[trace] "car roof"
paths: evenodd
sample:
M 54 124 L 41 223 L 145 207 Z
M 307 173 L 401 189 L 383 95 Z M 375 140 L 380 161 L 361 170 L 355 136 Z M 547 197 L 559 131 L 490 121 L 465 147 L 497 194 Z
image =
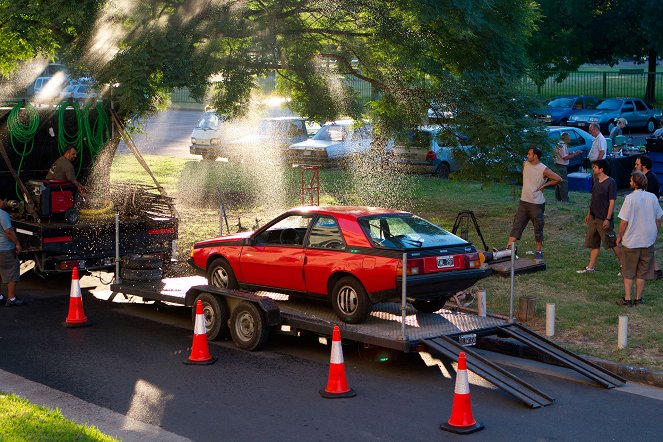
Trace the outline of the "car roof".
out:
M 298 213 L 305 213 L 317 215 L 343 215 L 349 218 L 359 218 L 367 216 L 390 214 L 409 214 L 411 213 L 397 210 L 366 206 L 300 206 L 288 210 L 287 213 L 295 212 Z
M 284 116 L 280 117 L 268 117 L 262 119 L 265 121 L 305 121 L 306 119 L 301 117 L 289 116 Z

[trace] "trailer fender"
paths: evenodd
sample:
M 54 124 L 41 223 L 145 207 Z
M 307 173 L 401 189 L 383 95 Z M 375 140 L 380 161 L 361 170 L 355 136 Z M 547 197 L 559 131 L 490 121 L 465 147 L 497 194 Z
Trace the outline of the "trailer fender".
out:
M 222 288 L 209 285 L 192 286 L 187 292 L 185 296 L 185 306 L 189 307 L 193 307 L 196 299 L 200 293 L 208 293 L 224 301 L 228 306 L 231 313 L 238 304 L 243 301 L 247 301 L 257 305 L 261 309 L 264 314 L 266 325 L 270 327 L 281 325 L 281 318 L 279 306 L 275 301 L 269 298 L 259 296 L 252 292 L 244 290 L 235 290 Z

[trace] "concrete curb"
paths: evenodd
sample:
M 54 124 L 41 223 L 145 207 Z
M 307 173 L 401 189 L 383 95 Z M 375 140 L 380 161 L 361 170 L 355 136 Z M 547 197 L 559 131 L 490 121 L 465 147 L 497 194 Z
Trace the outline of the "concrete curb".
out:
M 490 336 L 477 339 L 477 347 L 491 351 L 541 362 L 553 365 L 562 366 L 559 362 L 545 355 L 540 353 L 521 343 L 511 338 L 500 338 Z M 587 360 L 628 380 L 639 383 L 663 388 L 663 372 L 635 366 L 604 360 L 590 356 L 580 355 Z

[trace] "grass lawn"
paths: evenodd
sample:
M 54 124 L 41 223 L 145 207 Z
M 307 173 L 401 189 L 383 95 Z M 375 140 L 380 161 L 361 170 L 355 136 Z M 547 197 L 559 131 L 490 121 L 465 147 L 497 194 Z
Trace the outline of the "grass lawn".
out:
M 547 271 L 517 276 L 515 284 L 516 297 L 528 295 L 537 297 L 537 318 L 526 325 L 540 332 L 545 331 L 545 304 L 556 304 L 556 341 L 573 350 L 603 358 L 663 370 L 663 327 L 659 324 L 663 313 L 663 280 L 648 282 L 645 291 L 646 305 L 628 309 L 614 304 L 623 294 L 623 281 L 618 275 L 618 264 L 612 253 L 601 251 L 595 274 L 576 274 L 576 270 L 587 264 L 589 252 L 583 246 L 585 228 L 583 221 L 589 202 L 589 194 L 571 192 L 571 205 L 555 202 L 553 190 L 546 192 L 546 242 L 544 247 Z M 223 200 L 231 232 L 236 231 L 239 225 L 249 228 L 263 224 L 285 209 L 300 204 L 302 179 L 300 169 L 286 169 L 264 164 L 257 167 L 152 156 L 145 159 L 171 195 L 175 196 L 181 218 L 178 245 L 180 259 L 185 259 L 193 242 L 219 234 L 219 194 Z M 342 204 L 375 205 L 412 211 L 450 230 L 459 211 L 470 210 L 474 212 L 489 247 L 505 248 L 521 187 L 502 184 L 483 185 L 477 182 L 466 182 L 396 174 L 367 165 L 346 171 L 320 170 L 321 204 Z M 490 312 L 509 315 L 510 279 L 493 276 L 479 282 L 476 286 L 487 291 L 487 305 Z M 131 155 L 119 155 L 113 160 L 112 180 L 140 179 L 147 183 L 149 179 Z M 623 350 L 617 350 L 617 328 L 619 315 L 629 315 L 629 347 Z M 534 248 L 533 232 L 530 223 L 517 247 L 521 256 Z M 469 238 L 481 249 L 481 242 L 471 228 Z M 663 255 L 663 240 L 659 239 L 656 244 L 659 257 Z M 624 197 L 618 197 L 617 205 L 621 206 Z M 303 182 L 310 182 L 307 175 Z
M 0 415 L 2 419 L 0 423 L 0 440 L 4 441 L 21 442 L 57 441 L 61 442 L 76 441 L 117 441 L 117 439 L 103 434 L 96 427 L 77 424 L 64 418 L 59 410 L 51 410 L 35 405 L 20 397 L 13 394 L 4 394 L 0 391 Z

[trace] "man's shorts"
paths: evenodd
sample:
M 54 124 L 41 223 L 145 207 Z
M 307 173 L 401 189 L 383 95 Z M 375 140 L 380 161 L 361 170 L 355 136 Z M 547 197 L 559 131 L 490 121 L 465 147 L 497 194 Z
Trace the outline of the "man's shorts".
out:
M 530 220 L 532 221 L 536 241 L 542 242 L 544 239 L 543 230 L 544 232 L 544 220 L 545 204 L 536 204 L 527 202 L 520 200 L 513 222 L 510 236 L 520 240 L 522 233 Z
M 616 245 L 616 234 L 614 231 L 614 224 L 612 220 L 610 220 L 607 230 L 603 226 L 603 220 L 595 218 L 590 214 L 590 220 L 588 224 L 585 239 L 585 247 L 592 249 L 599 249 L 602 242 L 605 249 L 613 249 Z
M 629 248 L 622 246 L 623 265 L 622 270 L 622 276 L 626 279 L 638 279 L 651 280 L 656 279 L 654 268 L 655 259 L 654 258 L 654 247 L 653 245 L 647 248 Z
M 3 283 L 14 282 L 18 282 L 20 277 L 20 261 L 14 250 L 9 251 L 0 251 L 0 275 Z

